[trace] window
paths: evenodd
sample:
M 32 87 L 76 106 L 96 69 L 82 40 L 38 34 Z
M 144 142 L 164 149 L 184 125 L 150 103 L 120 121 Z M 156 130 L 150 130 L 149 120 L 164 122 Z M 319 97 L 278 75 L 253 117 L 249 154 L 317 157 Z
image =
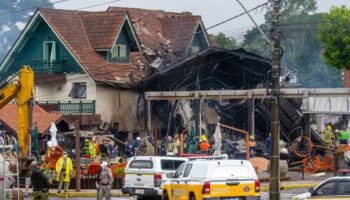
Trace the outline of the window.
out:
M 74 99 L 85 99 L 86 97 L 86 83 L 84 82 L 81 82 L 77 83 L 73 83 L 73 85 L 72 89 L 69 94 L 69 96 L 73 98 Z
M 111 51 L 111 56 L 112 60 L 115 59 L 126 59 L 127 57 L 127 45 L 114 45 L 114 46 Z
M 181 164 L 174 174 L 173 178 L 181 178 L 182 176 L 183 170 L 185 166 L 185 163 L 184 163 L 182 164 Z
M 56 60 L 56 43 L 53 41 L 45 41 L 43 44 L 43 61 L 46 62 L 55 62 Z
M 334 187 L 336 182 L 334 181 L 330 181 L 332 182 L 328 182 L 324 184 L 318 188 L 317 188 L 315 192 L 316 196 L 331 195 L 333 194 Z
M 183 162 L 184 164 L 184 161 L 178 160 L 161 160 L 161 169 L 164 170 L 176 170 Z
M 188 164 L 186 167 L 184 172 L 184 176 L 182 177 L 188 177 L 189 174 L 192 168 L 192 164 Z
M 336 195 L 350 195 L 350 181 L 340 181 L 336 191 Z
M 131 162 L 129 166 L 131 168 L 149 169 L 152 169 L 153 167 L 153 162 L 149 160 L 135 160 Z

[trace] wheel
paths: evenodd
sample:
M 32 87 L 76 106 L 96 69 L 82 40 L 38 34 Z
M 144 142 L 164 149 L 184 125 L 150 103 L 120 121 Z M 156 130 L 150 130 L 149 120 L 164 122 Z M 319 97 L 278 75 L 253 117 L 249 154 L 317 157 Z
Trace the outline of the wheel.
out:
M 190 200 L 196 200 L 196 198 L 194 194 L 192 194 L 194 193 L 190 194 Z
M 169 196 L 168 196 L 167 192 L 164 192 L 162 196 L 162 200 L 169 200 Z

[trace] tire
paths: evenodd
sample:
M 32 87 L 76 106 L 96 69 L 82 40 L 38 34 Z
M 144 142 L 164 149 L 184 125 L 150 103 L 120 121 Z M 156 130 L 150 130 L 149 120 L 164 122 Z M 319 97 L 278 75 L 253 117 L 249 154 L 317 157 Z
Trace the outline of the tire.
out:
M 194 194 L 192 193 L 188 196 L 190 196 L 190 200 L 196 200 L 196 198 Z
M 169 197 L 167 192 L 164 192 L 161 199 L 164 200 L 169 200 Z

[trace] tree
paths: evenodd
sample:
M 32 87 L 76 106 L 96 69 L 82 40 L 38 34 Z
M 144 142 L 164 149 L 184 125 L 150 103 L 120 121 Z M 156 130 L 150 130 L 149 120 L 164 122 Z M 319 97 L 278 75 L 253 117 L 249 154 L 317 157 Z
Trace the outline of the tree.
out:
M 333 7 L 329 13 L 325 14 L 325 18 L 326 20 L 324 24 L 320 27 L 319 32 L 319 38 L 323 45 L 323 50 L 322 57 L 324 62 L 329 65 L 336 68 L 341 69 L 350 69 L 350 10 L 343 6 L 340 7 Z
M 48 0 L 19 0 L 15 1 L 11 0 L 1 0 L 0 3 L 0 62 L 8 51 L 15 40 L 18 36 L 25 23 L 29 20 L 29 16 L 33 14 L 33 11 L 35 11 L 36 7 L 43 6 L 48 7 L 52 7 L 52 3 Z
M 284 54 L 282 58 L 282 68 L 289 70 L 296 70 L 299 81 L 304 87 L 341 87 L 341 71 L 336 69 L 331 69 L 322 61 L 321 56 L 322 48 L 319 40 L 317 31 L 320 24 L 324 23 L 324 14 L 314 14 L 316 7 L 316 2 L 313 0 L 302 1 L 298 0 L 293 1 L 285 1 L 282 8 L 283 20 L 281 27 L 282 35 L 281 45 L 284 51 Z M 248 31 L 247 32 L 244 37 L 244 47 L 254 52 L 267 57 L 271 57 L 271 49 L 258 30 L 255 28 Z M 270 22 L 268 22 L 270 18 L 268 14 L 265 17 L 266 23 L 260 26 L 265 33 L 269 33 Z
M 217 34 L 219 35 L 211 35 L 211 39 L 216 43 L 215 47 L 216 46 L 220 47 L 224 49 L 231 50 L 235 48 L 236 48 L 237 44 L 234 38 L 230 37 L 227 37 L 225 34 L 221 33 Z

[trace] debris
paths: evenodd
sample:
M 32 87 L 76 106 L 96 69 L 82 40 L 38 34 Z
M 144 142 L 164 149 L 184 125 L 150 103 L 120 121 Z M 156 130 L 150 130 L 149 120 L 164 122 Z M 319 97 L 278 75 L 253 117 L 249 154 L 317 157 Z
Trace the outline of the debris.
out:
M 324 172 L 319 172 L 321 173 L 312 174 L 311 177 L 321 177 L 326 175 L 326 173 Z
M 262 172 L 260 171 L 265 172 L 269 171 L 268 170 L 268 168 L 270 161 L 268 159 L 261 157 L 252 157 L 254 158 L 250 158 L 250 161 L 253 166 L 253 167 L 258 169 L 258 173 L 259 171 Z

